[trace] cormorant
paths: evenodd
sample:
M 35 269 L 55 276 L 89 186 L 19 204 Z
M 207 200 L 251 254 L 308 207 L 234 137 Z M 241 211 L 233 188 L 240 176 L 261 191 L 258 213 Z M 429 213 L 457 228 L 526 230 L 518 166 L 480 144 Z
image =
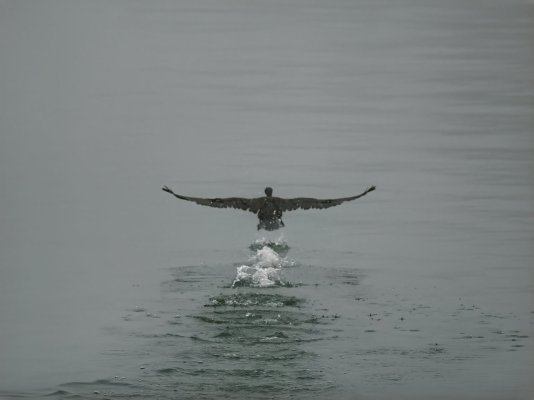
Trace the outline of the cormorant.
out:
M 339 205 L 344 202 L 357 199 L 376 189 L 373 185 L 359 195 L 348 197 L 332 199 L 298 198 L 292 198 L 288 199 L 272 196 L 273 189 L 269 187 L 265 188 L 265 196 L 256 198 L 242 198 L 238 197 L 222 198 L 199 198 L 179 195 L 174 192 L 169 187 L 165 186 L 161 189 L 180 199 L 194 202 L 201 205 L 219 208 L 234 208 L 252 212 L 258 216 L 259 222 L 257 226 L 258 230 L 263 229 L 270 231 L 278 229 L 285 226 L 282 220 L 282 212 L 300 209 L 323 209 Z

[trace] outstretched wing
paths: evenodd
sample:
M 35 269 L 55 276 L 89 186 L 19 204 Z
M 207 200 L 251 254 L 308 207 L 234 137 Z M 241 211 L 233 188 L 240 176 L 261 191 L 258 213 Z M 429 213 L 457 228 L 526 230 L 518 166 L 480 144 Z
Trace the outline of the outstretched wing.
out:
M 339 205 L 345 202 L 354 200 L 359 198 L 376 189 L 376 186 L 372 186 L 359 195 L 348 197 L 332 199 L 299 198 L 285 199 L 279 197 L 279 204 L 282 211 L 289 211 L 299 209 L 324 209 Z
M 260 207 L 262 198 L 242 198 L 238 197 L 222 198 L 200 198 L 187 196 L 183 196 L 175 193 L 169 188 L 165 185 L 162 189 L 180 199 L 193 202 L 200 205 L 218 208 L 230 208 L 239 209 L 252 212 L 257 213 Z

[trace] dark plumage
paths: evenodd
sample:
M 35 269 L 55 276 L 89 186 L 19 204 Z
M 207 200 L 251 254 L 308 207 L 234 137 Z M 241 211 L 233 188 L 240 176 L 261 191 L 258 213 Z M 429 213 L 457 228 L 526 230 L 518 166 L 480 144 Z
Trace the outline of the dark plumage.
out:
M 254 198 L 231 197 L 227 198 L 201 198 L 178 195 L 165 185 L 162 189 L 180 199 L 194 202 L 201 205 L 219 208 L 234 208 L 252 212 L 258 216 L 259 220 L 258 229 L 275 230 L 285 225 L 281 219 L 283 211 L 290 211 L 298 209 L 324 209 L 339 205 L 347 201 L 351 201 L 359 198 L 376 189 L 376 187 L 372 186 L 362 193 L 355 196 L 331 199 L 299 198 L 292 198 L 288 199 L 272 196 L 272 188 L 268 187 L 265 190 L 266 196 Z

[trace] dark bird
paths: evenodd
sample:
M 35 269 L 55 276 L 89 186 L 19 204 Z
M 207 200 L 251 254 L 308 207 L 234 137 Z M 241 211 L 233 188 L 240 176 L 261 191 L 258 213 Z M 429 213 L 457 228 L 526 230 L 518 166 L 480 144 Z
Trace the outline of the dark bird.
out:
M 376 189 L 376 186 L 371 186 L 361 194 L 349 197 L 331 199 L 299 198 L 288 198 L 272 197 L 273 189 L 269 187 L 265 188 L 265 196 L 256 198 L 242 198 L 238 197 L 220 198 L 201 198 L 184 196 L 174 193 L 169 187 L 165 186 L 161 189 L 171 194 L 180 199 L 194 202 L 201 205 L 219 208 L 234 208 L 252 212 L 258 216 L 259 222 L 257 226 L 257 230 L 264 229 L 270 231 L 278 229 L 285 226 L 282 220 L 282 215 L 284 211 L 290 211 L 298 209 L 324 209 L 339 205 L 347 201 L 351 201 L 359 198 Z

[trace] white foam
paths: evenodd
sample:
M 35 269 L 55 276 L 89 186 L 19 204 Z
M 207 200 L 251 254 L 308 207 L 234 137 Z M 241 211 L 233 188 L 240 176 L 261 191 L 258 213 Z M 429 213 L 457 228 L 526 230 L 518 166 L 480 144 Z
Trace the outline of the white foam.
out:
M 269 287 L 281 284 L 280 274 L 280 269 L 270 267 L 264 268 L 260 267 L 243 265 L 237 268 L 237 275 L 233 283 L 233 287 L 239 284 L 244 284 L 256 287 Z
M 292 264 L 289 262 L 268 245 L 273 243 L 271 240 L 263 238 L 255 241 L 255 244 L 259 247 L 251 257 L 248 265 L 244 265 L 237 267 L 237 274 L 232 286 L 236 286 L 243 285 L 257 287 L 269 287 L 283 284 L 281 277 L 281 271 L 283 266 Z M 282 236 L 275 243 L 285 243 Z
M 256 253 L 251 257 L 251 261 L 256 267 L 267 268 L 273 267 L 274 268 L 280 268 L 282 260 L 278 253 L 276 253 L 271 247 L 265 246 L 260 249 L 256 251 Z

